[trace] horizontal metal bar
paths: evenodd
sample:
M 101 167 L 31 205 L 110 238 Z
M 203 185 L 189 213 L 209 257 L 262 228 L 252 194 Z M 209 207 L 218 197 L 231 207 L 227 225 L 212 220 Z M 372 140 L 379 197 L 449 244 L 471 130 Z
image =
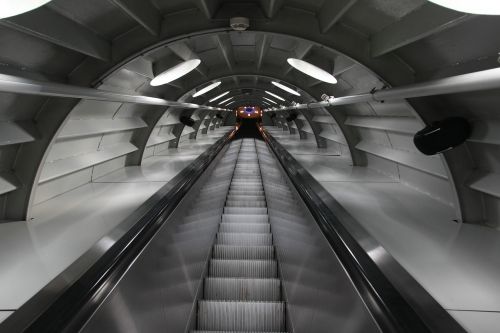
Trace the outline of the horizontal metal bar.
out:
M 123 94 L 102 90 L 65 84 L 32 80 L 15 76 L 0 74 L 0 92 L 4 92 L 33 95 L 68 98 L 73 98 L 114 102 L 140 104 L 177 107 L 192 109 L 203 109 L 221 111 L 229 111 L 226 109 L 189 103 L 173 101 L 147 96 Z
M 336 98 L 330 101 L 324 101 L 305 104 L 300 104 L 283 108 L 276 108 L 280 111 L 319 108 L 324 107 L 344 105 L 367 102 L 378 102 L 390 100 L 412 98 L 477 91 L 500 88 L 500 68 L 496 68 L 487 70 L 466 74 L 414 84 L 396 88 L 392 88 L 380 90 L 370 93 L 347 96 Z M 273 109 L 266 109 L 269 111 Z

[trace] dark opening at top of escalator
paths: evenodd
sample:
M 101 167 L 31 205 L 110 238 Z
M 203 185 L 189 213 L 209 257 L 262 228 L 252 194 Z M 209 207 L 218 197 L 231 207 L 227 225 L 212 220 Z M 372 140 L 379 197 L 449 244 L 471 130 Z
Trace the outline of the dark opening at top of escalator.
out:
M 258 128 L 258 123 L 259 125 L 261 118 L 243 119 L 239 118 L 238 120 L 239 128 L 234 137 L 235 141 L 236 139 L 249 138 L 253 138 L 261 140 L 263 139 L 260 132 Z

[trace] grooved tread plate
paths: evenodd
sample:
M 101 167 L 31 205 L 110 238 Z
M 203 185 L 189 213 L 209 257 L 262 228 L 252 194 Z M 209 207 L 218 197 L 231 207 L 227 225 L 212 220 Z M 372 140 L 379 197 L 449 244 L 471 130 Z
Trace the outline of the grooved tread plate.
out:
M 198 327 L 203 330 L 217 330 L 228 331 L 232 330 L 239 331 L 281 331 L 285 329 L 284 310 L 284 303 L 280 302 L 253 302 L 223 301 L 200 301 L 198 315 Z
M 242 278 L 216 278 L 210 277 L 205 279 L 204 294 L 204 300 L 224 300 L 247 301 L 280 301 L 280 279 L 258 279 L 254 278 L 250 279 Z
M 210 261 L 209 272 L 210 277 L 235 277 L 258 278 L 277 278 L 277 262 L 273 260 L 233 260 L 213 259 Z
M 274 246 L 241 246 L 219 245 L 215 245 L 213 249 L 213 259 L 224 259 L 255 260 L 270 260 L 274 259 Z

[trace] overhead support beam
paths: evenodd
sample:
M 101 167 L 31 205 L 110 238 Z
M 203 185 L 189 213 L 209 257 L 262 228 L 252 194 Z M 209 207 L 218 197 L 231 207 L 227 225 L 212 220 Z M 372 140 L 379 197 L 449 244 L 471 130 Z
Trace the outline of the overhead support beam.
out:
M 113 4 L 114 3 L 142 26 L 150 33 L 155 36 L 160 35 L 162 17 L 160 13 L 153 5 L 150 0 L 112 0 Z
M 216 0 L 194 0 L 195 4 L 201 11 L 207 19 L 211 19 L 213 18 L 218 5 L 218 1 Z
M 341 18 L 358 0 L 334 0 L 336 1 L 327 0 L 318 12 L 317 14 L 321 33 L 327 33 Z
M 301 104 L 285 108 L 284 110 L 309 109 L 352 104 L 370 102 L 382 102 L 392 100 L 398 100 L 421 97 L 470 92 L 487 90 L 500 88 L 500 68 L 493 69 L 461 75 L 415 84 L 394 88 L 384 89 L 369 93 L 341 97 L 335 98 L 331 101 L 314 102 L 306 104 Z
M 166 106 L 179 107 L 189 109 L 203 109 L 225 111 L 225 109 L 196 104 L 173 101 L 147 96 L 122 94 L 108 91 L 57 83 L 46 82 L 26 79 L 14 76 L 4 75 L 0 74 L 0 92 L 4 92 L 52 97 L 73 98 L 124 103 L 129 103 L 149 105 Z
M 263 60 L 268 49 L 271 43 L 272 38 L 271 36 L 270 38 L 268 34 L 263 34 L 259 40 L 257 46 L 257 53 L 256 64 L 257 70 L 260 70 L 262 66 Z
M 222 34 L 224 35 L 217 34 L 214 38 L 219 50 L 220 50 L 223 58 L 226 63 L 227 66 L 230 71 L 233 71 L 235 67 L 235 64 L 233 52 L 232 45 L 228 35 L 226 34 Z M 239 85 L 239 81 L 237 77 L 233 76 L 232 78 L 236 85 Z
M 178 43 L 169 44 L 168 47 L 171 51 L 175 53 L 178 57 L 185 61 L 193 59 L 199 59 L 199 56 L 184 42 L 176 42 Z M 202 76 L 207 77 L 208 75 L 208 70 L 205 64 L 201 63 L 196 68 L 196 69 Z
M 419 8 L 405 16 L 405 17 L 372 36 L 371 41 L 371 56 L 377 57 L 398 49 L 407 45 L 448 29 L 457 25 L 475 16 L 451 10 L 430 3 L 426 3 Z
M 34 11 L 28 12 L 24 14 L 0 20 L 0 24 L 10 28 L 36 37 L 49 42 L 88 56 L 108 62 L 111 58 L 111 44 L 109 42 L 88 29 L 46 7 L 41 7 Z
M 222 35 L 218 34 L 214 37 L 217 45 L 219 49 L 226 64 L 230 71 L 233 71 L 235 65 L 234 63 L 234 59 L 231 42 L 230 43 L 229 36 L 226 34 Z
M 293 57 L 301 60 L 307 56 L 312 49 L 314 44 L 310 43 L 301 43 L 299 44 L 298 44 L 294 51 Z M 287 62 L 286 67 L 284 73 L 285 77 L 292 69 L 292 68 Z
M 261 7 L 264 11 L 267 17 L 272 19 L 281 8 L 284 4 L 284 0 L 260 0 Z

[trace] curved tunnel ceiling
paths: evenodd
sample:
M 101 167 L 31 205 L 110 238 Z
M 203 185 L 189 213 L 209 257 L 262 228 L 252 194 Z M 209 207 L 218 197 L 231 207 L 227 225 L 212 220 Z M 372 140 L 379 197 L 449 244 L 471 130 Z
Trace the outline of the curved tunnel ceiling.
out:
M 342 96 L 496 67 L 500 42 L 496 42 L 495 33 L 500 25 L 498 19 L 455 12 L 422 0 L 412 2 L 367 0 L 337 2 L 300 0 L 288 1 L 256 1 L 240 2 L 216 0 L 184 1 L 143 0 L 140 6 L 129 0 L 54 0 L 49 4 L 23 15 L 2 20 L 0 31 L 5 46 L 1 51 L 2 73 L 40 80 L 75 84 L 123 93 L 130 93 L 207 105 L 209 99 L 227 90 L 252 89 L 251 98 L 239 98 L 232 106 L 260 99 L 262 90 L 270 90 L 290 101 L 303 102 L 318 101 L 322 94 Z M 367 103 L 331 108 L 302 111 L 293 126 L 299 130 L 303 139 L 313 138 L 319 146 L 330 147 L 350 156 L 355 164 L 382 170 L 447 204 L 455 206 L 457 218 L 472 223 L 496 223 L 499 192 L 484 185 L 485 181 L 498 179 L 500 166 L 491 158 L 497 153 L 499 140 L 491 133 L 500 122 L 494 112 L 497 102 L 495 90 L 475 93 L 398 101 L 387 103 Z M 4 93 L 3 105 L 0 109 L 3 121 L 26 125 L 32 130 L 31 138 L 2 145 L 2 180 L 12 186 L 1 197 L 5 208 L 1 215 L 7 219 L 27 218 L 36 196 L 37 185 L 47 166 L 72 139 L 60 136 L 73 122 L 84 119 L 92 127 L 101 118 L 118 119 L 127 131 L 116 135 L 111 143 L 123 151 L 122 165 L 139 164 L 153 131 L 178 118 L 185 111 L 175 107 L 168 108 L 17 95 Z M 474 122 L 477 129 L 468 143 L 439 157 L 427 159 L 417 154 L 411 143 L 411 135 L 425 124 L 452 115 L 462 115 Z M 151 87 L 148 82 L 161 70 L 195 57 L 203 62 L 194 72 L 165 86 Z M 334 74 L 340 82 L 336 85 L 329 85 L 310 78 L 292 69 L 286 62 L 288 56 L 306 60 Z M 228 18 L 243 13 L 250 17 L 249 31 L 235 32 L 228 27 Z M 224 81 L 217 89 L 195 99 L 190 96 L 197 89 L 216 79 Z M 199 126 L 216 118 L 215 111 L 191 110 Z M 302 97 L 292 96 L 270 84 L 273 79 L 299 89 Z M 185 129 L 178 127 L 170 134 L 178 138 Z M 99 144 L 91 148 L 82 143 L 81 149 L 99 150 Z M 41 28 L 35 22 L 54 22 Z M 278 125 L 293 130 L 281 119 Z

